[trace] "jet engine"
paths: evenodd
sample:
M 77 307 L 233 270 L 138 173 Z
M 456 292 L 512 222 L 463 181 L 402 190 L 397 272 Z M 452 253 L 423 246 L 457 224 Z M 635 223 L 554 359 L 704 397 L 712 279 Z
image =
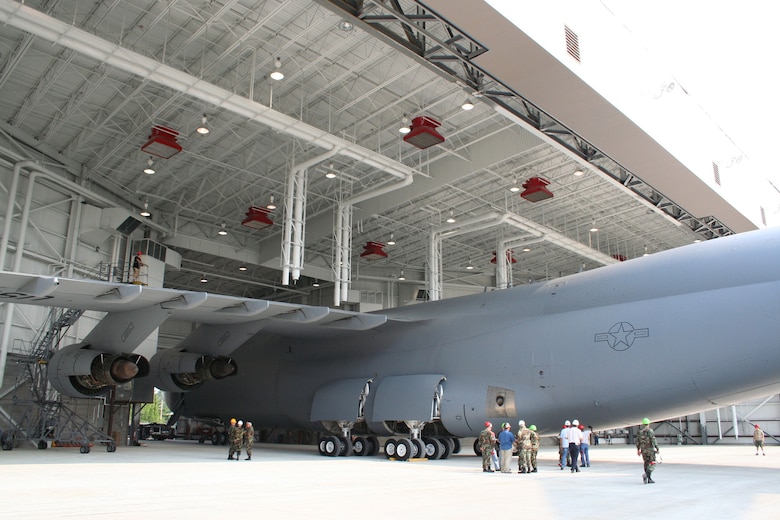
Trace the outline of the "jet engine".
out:
M 106 393 L 112 386 L 130 381 L 136 377 L 141 377 L 149 374 L 149 363 L 144 357 L 137 354 L 110 353 L 93 348 L 90 344 L 80 343 L 64 347 L 55 352 L 49 362 L 49 378 L 52 386 L 62 394 L 73 397 L 92 397 Z
M 187 352 L 185 348 L 170 348 L 158 352 L 151 359 L 151 373 L 156 387 L 168 392 L 179 392 L 192 390 L 204 382 L 220 379 L 237 374 L 237 363 L 231 358 L 221 356 L 213 357 L 200 354 Z

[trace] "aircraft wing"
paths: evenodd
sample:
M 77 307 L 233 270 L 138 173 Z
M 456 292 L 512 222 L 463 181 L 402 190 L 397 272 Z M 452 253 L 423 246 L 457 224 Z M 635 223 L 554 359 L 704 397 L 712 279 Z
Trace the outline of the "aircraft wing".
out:
M 320 306 L 312 306 L 188 291 L 176 290 L 121 283 L 71 279 L 21 273 L 1 272 L 0 277 L 0 302 L 103 311 L 109 313 L 96 328 L 101 330 L 90 332 L 92 342 L 99 338 L 113 339 L 119 330 L 125 330 L 125 324 L 133 322 L 141 341 L 155 328 L 168 318 L 199 323 L 201 335 L 223 334 L 229 330 L 242 331 L 244 336 L 252 331 L 267 328 L 286 336 L 307 335 L 315 328 L 320 330 L 361 331 L 375 328 L 387 322 L 388 318 L 385 314 L 374 314 L 346 311 Z M 192 337 L 189 346 L 192 350 L 227 355 L 241 344 L 236 341 L 228 342 L 215 352 L 214 343 L 209 340 Z M 242 334 L 232 334 L 236 340 Z M 204 348 L 197 348 L 202 341 Z

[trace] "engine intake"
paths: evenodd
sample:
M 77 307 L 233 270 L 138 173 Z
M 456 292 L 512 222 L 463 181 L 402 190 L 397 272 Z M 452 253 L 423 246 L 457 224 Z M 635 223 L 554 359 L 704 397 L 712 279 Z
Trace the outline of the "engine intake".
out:
M 156 387 L 168 392 L 179 392 L 191 390 L 207 381 L 222 379 L 237 374 L 237 363 L 231 358 L 221 356 L 213 357 L 200 354 L 187 352 L 184 348 L 170 348 L 159 352 L 151 358 L 151 372 Z
M 137 354 L 115 353 L 110 353 L 92 348 L 90 344 L 80 343 L 61 348 L 54 354 L 49 362 L 49 378 L 52 386 L 62 394 L 73 397 L 90 397 L 100 395 L 108 392 L 111 386 L 128 382 L 137 377 L 146 376 L 149 372 L 149 363 L 144 357 Z

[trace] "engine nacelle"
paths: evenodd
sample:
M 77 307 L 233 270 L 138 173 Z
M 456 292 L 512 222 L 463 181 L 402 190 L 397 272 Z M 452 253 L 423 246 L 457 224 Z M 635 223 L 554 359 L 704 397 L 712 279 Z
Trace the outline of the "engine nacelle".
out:
M 201 354 L 186 352 L 185 348 L 169 348 L 158 352 L 151 358 L 151 372 L 155 386 L 163 391 L 172 392 L 189 391 L 207 381 L 216 380 L 237 374 L 237 363 L 231 358 L 221 356 L 213 357 Z
M 61 348 L 53 355 L 48 364 L 49 379 L 53 387 L 62 394 L 73 397 L 91 397 L 100 395 L 108 392 L 111 386 L 128 382 L 137 377 L 143 377 L 149 373 L 149 363 L 144 357 L 137 354 L 110 353 L 93 348 L 90 344 L 80 343 Z

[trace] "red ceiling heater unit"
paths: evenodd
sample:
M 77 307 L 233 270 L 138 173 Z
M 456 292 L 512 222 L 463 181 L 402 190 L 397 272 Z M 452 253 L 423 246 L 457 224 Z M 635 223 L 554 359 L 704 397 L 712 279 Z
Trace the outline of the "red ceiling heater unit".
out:
M 511 250 L 507 250 L 506 253 L 507 262 L 513 264 L 517 262 L 518 261 L 514 258 L 513 253 Z M 497 253 L 498 252 L 494 251 L 492 253 L 493 257 L 490 261 L 491 263 L 496 264 L 497 262 Z
M 364 247 L 364 251 L 360 255 L 360 257 L 369 260 L 371 260 L 383 258 L 387 258 L 387 254 L 382 248 L 386 246 L 384 243 L 369 241 Z
M 550 184 L 550 182 L 540 177 L 531 177 L 521 185 L 526 189 L 521 193 L 521 197 L 531 202 L 536 202 L 550 198 L 554 196 L 552 192 L 545 187 Z
M 178 144 L 177 139 L 179 132 L 169 128 L 159 125 L 152 127 L 152 131 L 148 141 L 140 148 L 144 152 L 161 158 L 168 159 L 174 155 L 182 151 L 182 146 Z
M 268 216 L 270 210 L 264 207 L 250 206 L 246 214 L 246 218 L 242 221 L 241 225 L 254 229 L 263 229 L 273 225 L 273 223 Z
M 440 126 L 439 122 L 427 116 L 420 116 L 412 119 L 410 127 L 410 132 L 403 137 L 404 141 L 417 147 L 423 149 L 445 142 L 445 138 L 436 131 L 436 128 Z

